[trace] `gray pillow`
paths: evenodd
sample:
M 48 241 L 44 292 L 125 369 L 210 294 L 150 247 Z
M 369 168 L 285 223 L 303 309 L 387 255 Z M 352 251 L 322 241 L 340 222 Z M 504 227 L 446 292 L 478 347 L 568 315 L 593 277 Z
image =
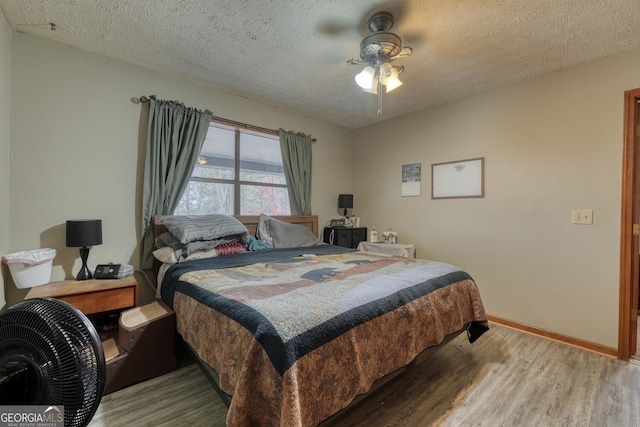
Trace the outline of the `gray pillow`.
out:
M 271 244 L 276 248 L 288 248 L 313 246 L 320 243 L 318 239 L 307 226 L 296 224 L 292 224 L 269 217 L 264 218 L 264 229 L 271 240 Z M 265 237 L 261 233 L 260 239 L 266 241 Z
M 180 248 L 184 245 L 170 232 L 165 232 L 155 239 L 155 247 L 157 248 L 170 247 L 175 250 Z
M 187 215 L 163 216 L 162 221 L 166 227 L 180 242 L 184 244 L 195 241 L 210 240 L 218 239 L 228 236 L 234 236 L 241 235 L 243 243 L 249 235 L 246 227 L 234 217 L 228 215 L 214 214 L 208 215 Z
M 256 231 L 256 238 L 265 242 L 273 246 L 272 238 L 267 227 L 267 222 L 272 218 L 267 215 L 261 214 L 259 220 Z

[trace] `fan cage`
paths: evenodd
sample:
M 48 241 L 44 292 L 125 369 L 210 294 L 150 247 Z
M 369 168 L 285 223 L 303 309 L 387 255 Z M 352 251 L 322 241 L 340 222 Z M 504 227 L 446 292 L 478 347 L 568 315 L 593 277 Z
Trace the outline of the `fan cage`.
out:
M 23 404 L 64 405 L 65 426 L 84 426 L 91 420 L 100 402 L 105 387 L 106 369 L 103 349 L 95 328 L 88 318 L 76 308 L 66 302 L 49 298 L 37 298 L 24 301 L 17 304 L 0 314 L 0 367 L 10 359 L 19 357 L 31 361 L 30 369 L 36 369 L 37 382 L 29 385 L 36 389 L 29 391 L 30 401 Z

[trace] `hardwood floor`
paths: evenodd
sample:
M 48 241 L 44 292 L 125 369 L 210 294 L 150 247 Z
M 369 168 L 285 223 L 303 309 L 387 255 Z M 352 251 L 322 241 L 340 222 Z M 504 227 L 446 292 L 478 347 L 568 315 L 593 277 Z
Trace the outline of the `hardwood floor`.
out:
M 490 331 L 473 344 L 469 344 L 464 333 L 438 350 L 426 361 L 412 367 L 343 415 L 332 424 L 338 426 L 559 426 L 640 426 L 640 365 L 623 362 L 493 324 Z M 132 386 L 104 397 L 89 427 L 142 425 L 157 426 L 223 426 L 226 409 L 195 364 L 182 357 L 182 366 L 173 373 Z

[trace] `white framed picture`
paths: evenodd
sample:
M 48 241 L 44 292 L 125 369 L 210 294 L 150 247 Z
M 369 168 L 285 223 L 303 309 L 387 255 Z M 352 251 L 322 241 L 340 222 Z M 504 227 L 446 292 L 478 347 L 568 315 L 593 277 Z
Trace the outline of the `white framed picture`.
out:
M 432 164 L 432 199 L 471 198 L 484 198 L 484 157 L 478 158 L 455 161 L 435 164 Z

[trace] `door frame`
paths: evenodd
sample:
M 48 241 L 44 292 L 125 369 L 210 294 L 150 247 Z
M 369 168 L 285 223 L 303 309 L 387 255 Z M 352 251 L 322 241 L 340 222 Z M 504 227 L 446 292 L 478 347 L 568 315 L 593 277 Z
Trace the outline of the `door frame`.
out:
M 625 91 L 624 98 L 623 153 L 622 177 L 621 218 L 620 256 L 619 325 L 618 350 L 618 359 L 629 360 L 632 355 L 636 353 L 637 337 L 638 296 L 640 249 L 638 234 L 634 235 L 634 224 L 640 224 L 638 204 L 640 203 L 640 198 L 637 194 L 640 181 L 640 150 L 636 149 L 638 135 L 640 104 L 640 88 Z

